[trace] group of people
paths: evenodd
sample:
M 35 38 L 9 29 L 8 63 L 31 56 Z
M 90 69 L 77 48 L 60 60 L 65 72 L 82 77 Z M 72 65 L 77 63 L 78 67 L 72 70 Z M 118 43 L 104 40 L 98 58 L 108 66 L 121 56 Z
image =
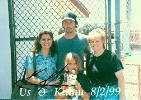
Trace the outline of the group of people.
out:
M 104 45 L 106 37 L 104 31 L 100 29 L 95 29 L 90 32 L 87 38 L 83 35 L 75 32 L 78 23 L 77 16 L 72 12 L 68 11 L 63 14 L 62 19 L 62 27 L 64 28 L 64 32 L 55 39 L 54 39 L 52 31 L 49 29 L 45 29 L 39 32 L 34 42 L 34 46 L 31 51 L 27 56 L 24 65 L 25 70 L 26 68 L 26 76 L 31 78 L 27 80 L 33 84 L 37 84 L 40 93 L 37 93 L 37 100 L 48 99 L 81 99 L 102 100 L 106 99 L 111 100 L 115 99 L 118 100 L 124 100 L 124 83 L 123 66 L 120 60 L 116 54 L 106 49 Z M 34 54 L 36 59 L 36 65 L 34 69 L 34 58 Z M 86 74 L 84 74 L 84 66 L 86 66 Z M 86 65 L 84 65 L 84 58 L 86 58 Z M 34 75 L 35 72 L 39 74 Z

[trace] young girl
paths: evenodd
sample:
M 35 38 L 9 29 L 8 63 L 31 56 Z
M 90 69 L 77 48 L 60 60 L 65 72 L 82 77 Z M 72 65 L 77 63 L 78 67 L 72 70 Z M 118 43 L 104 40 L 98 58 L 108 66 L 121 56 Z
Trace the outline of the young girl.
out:
M 53 34 L 49 29 L 45 29 L 41 31 L 40 31 L 38 35 L 35 40 L 34 45 L 35 46 L 31 49 L 31 53 L 28 55 L 27 56 L 25 62 L 24 67 L 26 70 L 26 76 L 29 77 L 30 77 L 31 75 L 32 77 L 28 79 L 28 82 L 39 85 L 37 88 L 41 90 L 37 93 L 37 98 L 38 100 L 45 99 L 52 99 L 54 98 L 54 94 L 55 88 L 54 86 L 47 86 L 50 85 L 54 85 L 60 82 L 58 81 L 60 80 L 52 80 L 54 79 L 53 77 L 49 78 L 52 74 L 56 72 L 56 63 L 57 57 L 55 48 L 53 38 Z M 34 70 L 34 66 L 33 62 L 34 58 L 33 55 L 35 53 L 36 63 L 36 67 Z M 36 76 L 32 76 L 33 75 L 34 72 L 40 72 L 35 75 Z M 46 80 L 48 81 L 43 81 Z M 45 86 L 42 86 L 43 85 Z
M 70 53 L 67 54 L 65 58 L 65 62 L 66 68 L 65 67 L 66 72 L 63 76 L 62 80 L 63 79 L 64 79 L 62 84 L 66 86 L 63 86 L 59 89 L 57 90 L 60 92 L 55 91 L 57 92 L 55 94 L 57 99 L 82 99 L 86 100 L 84 99 L 89 99 L 91 88 L 91 84 L 89 80 L 86 75 L 82 74 L 81 71 L 81 60 L 79 56 L 75 53 L 70 52 Z

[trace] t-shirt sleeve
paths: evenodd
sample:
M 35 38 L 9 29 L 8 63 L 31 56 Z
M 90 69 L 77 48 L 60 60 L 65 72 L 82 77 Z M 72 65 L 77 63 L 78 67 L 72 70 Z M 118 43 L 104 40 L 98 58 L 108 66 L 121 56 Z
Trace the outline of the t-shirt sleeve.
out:
M 88 55 L 86 57 L 86 64 L 85 62 L 86 70 L 86 74 L 89 78 L 91 76 L 90 71 L 92 69 L 89 68 L 90 58 L 90 53 L 88 53 Z
M 114 66 L 114 71 L 116 72 L 122 69 L 124 69 L 123 65 L 118 56 L 116 54 L 112 57 L 112 61 Z
M 28 56 L 27 54 L 24 64 L 24 68 L 27 69 L 34 69 L 33 66 L 33 55 L 29 54 Z
M 84 91 L 90 93 L 91 91 L 91 89 L 92 85 L 91 85 L 90 81 L 87 76 L 83 74 L 79 74 L 78 78 L 77 79 Z

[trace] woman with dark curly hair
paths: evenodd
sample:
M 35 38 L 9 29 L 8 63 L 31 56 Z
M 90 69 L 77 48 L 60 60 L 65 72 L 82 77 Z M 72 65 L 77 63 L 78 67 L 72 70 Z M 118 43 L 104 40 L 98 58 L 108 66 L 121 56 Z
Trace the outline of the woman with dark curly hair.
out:
M 31 50 L 31 53 L 28 55 L 27 56 L 24 65 L 25 70 L 26 68 L 26 76 L 28 77 L 32 76 L 32 77 L 28 79 L 28 82 L 39 85 L 38 88 L 39 89 L 40 89 L 37 94 L 37 99 L 41 100 L 42 99 L 54 99 L 54 95 L 55 87 L 53 86 L 48 86 L 50 85 L 54 85 L 58 83 L 59 83 L 59 79 L 55 79 L 54 77 L 48 78 L 54 73 L 55 75 L 56 69 L 56 63 L 57 57 L 55 45 L 54 46 L 53 34 L 50 29 L 45 29 L 41 31 L 40 31 L 34 42 L 34 46 Z M 33 65 L 34 59 L 34 55 L 35 54 L 36 61 L 36 65 L 34 68 L 34 63 Z M 34 77 L 34 72 L 38 73 Z M 46 80 L 48 81 L 43 81 Z M 43 86 L 44 85 L 46 86 Z

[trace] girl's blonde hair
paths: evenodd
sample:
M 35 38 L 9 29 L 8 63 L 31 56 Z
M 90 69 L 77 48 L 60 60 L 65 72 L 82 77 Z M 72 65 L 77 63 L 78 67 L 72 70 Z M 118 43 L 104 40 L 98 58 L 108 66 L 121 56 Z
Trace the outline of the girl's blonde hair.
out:
M 66 55 L 65 60 L 65 65 L 69 64 L 71 59 L 74 59 L 76 64 L 79 68 L 78 72 L 79 71 L 82 71 L 81 60 L 78 54 L 77 54 L 73 52 L 70 52 Z M 64 70 L 67 70 L 67 66 L 66 69 Z

